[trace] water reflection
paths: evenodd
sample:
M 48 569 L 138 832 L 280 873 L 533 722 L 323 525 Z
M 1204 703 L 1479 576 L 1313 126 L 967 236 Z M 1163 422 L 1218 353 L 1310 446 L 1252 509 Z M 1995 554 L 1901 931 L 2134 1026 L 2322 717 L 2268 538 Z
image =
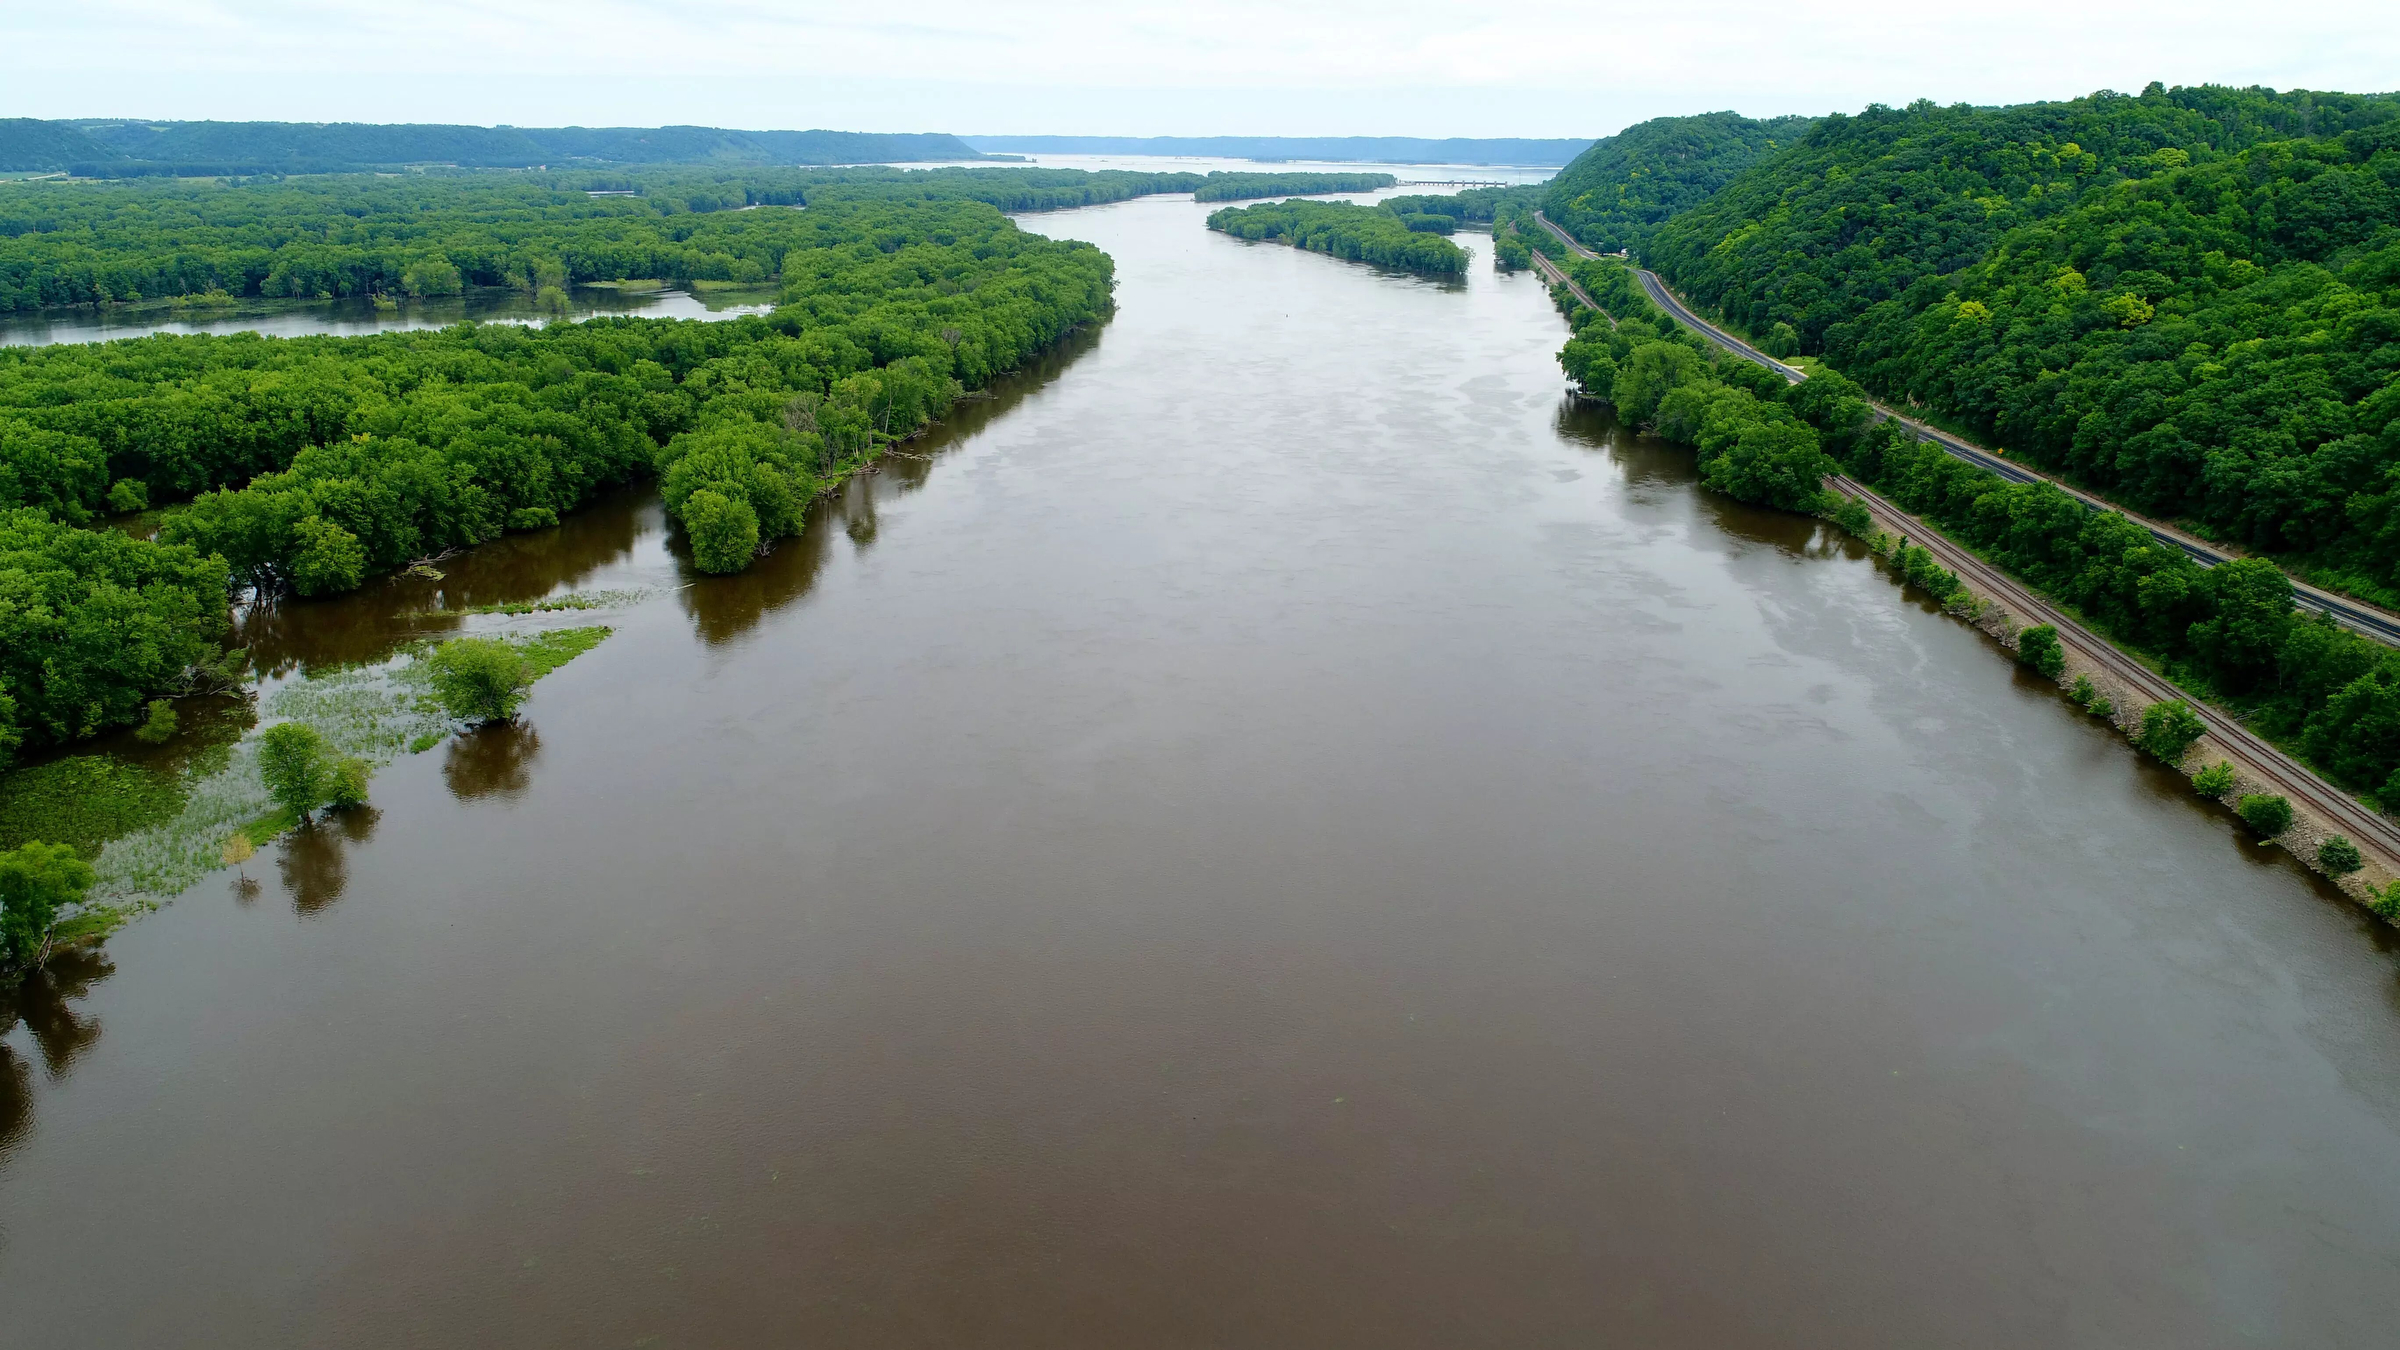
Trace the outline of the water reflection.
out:
M 349 878 L 348 846 L 371 839 L 381 813 L 370 805 L 339 811 L 327 812 L 314 821 L 286 833 L 281 839 L 275 863 L 284 889 L 297 915 L 317 915 L 341 898 Z
M 1642 498 L 1652 495 L 1648 489 L 1667 489 L 1681 495 L 1698 485 L 1700 474 L 1695 449 L 1626 427 L 1610 405 L 1568 393 L 1562 395 L 1553 422 L 1562 439 L 1603 452 Z M 1811 517 L 1749 505 L 1719 493 L 1703 490 L 1691 495 L 1715 526 L 1730 537 L 1813 557 L 1864 557 L 1865 549 L 1859 542 Z
M 51 1081 L 61 1080 L 98 1039 L 103 1028 L 98 1019 L 81 1015 L 70 1005 L 85 998 L 95 984 L 113 974 L 115 969 L 102 950 L 73 949 L 58 953 L 46 968 L 29 976 L 14 988 L 0 989 L 0 1160 L 4 1160 L 31 1130 L 33 1085 L 30 1063 L 7 1039 L 20 1023 L 26 1028 L 34 1051 Z
M 439 328 L 466 321 L 540 325 L 552 321 L 522 292 L 499 288 L 481 288 L 461 296 L 399 301 L 395 307 L 379 310 L 370 298 L 289 301 L 244 299 L 217 306 L 74 307 L 0 316 L 0 346 L 37 346 L 125 339 L 157 333 L 181 335 L 251 332 L 280 337 L 319 335 L 357 336 L 383 332 Z M 600 315 L 721 321 L 773 308 L 774 287 L 734 288 L 697 293 L 682 290 L 626 291 L 611 287 L 571 286 L 567 318 L 574 320 Z
M 691 580 L 677 595 L 701 640 L 714 647 L 732 642 L 753 629 L 763 618 L 810 592 L 827 560 L 837 531 L 862 553 L 877 538 L 879 501 L 923 487 L 943 453 L 969 439 L 1056 380 L 1068 367 L 1099 349 L 1105 329 L 1096 325 L 1071 334 L 1047 355 L 954 406 L 949 416 L 918 438 L 896 447 L 869 473 L 860 474 L 809 506 L 802 534 L 780 542 L 742 574 L 710 577 L 690 568 L 688 545 L 678 530 L 670 546 Z
M 609 492 L 551 529 L 509 535 L 438 563 L 439 577 L 403 574 L 384 578 L 351 595 L 320 601 L 289 599 L 237 613 L 232 643 L 249 647 L 253 669 L 273 678 L 301 670 L 380 661 L 405 642 L 446 635 L 458 628 L 459 616 L 445 611 L 539 599 L 563 587 L 581 587 L 595 574 L 630 564 L 640 539 L 656 534 L 663 522 L 652 491 L 644 487 Z
M 532 768 L 542 749 L 539 735 L 529 723 L 491 723 L 454 737 L 448 745 L 443 770 L 445 783 L 453 796 L 461 801 L 491 798 L 514 800 L 530 787 Z

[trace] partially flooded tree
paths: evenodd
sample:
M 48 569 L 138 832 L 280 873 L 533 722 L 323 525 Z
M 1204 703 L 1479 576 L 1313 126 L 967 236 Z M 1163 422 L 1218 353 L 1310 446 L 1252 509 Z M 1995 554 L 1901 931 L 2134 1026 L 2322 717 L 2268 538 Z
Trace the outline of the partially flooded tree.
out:
M 288 722 L 270 728 L 261 737 L 259 765 L 262 782 L 271 797 L 305 824 L 315 810 L 330 799 L 335 767 L 334 757 L 316 730 L 302 723 Z
M 443 643 L 426 662 L 435 696 L 448 714 L 473 724 L 513 721 L 534 680 L 522 653 L 505 641 L 491 638 L 462 637 Z
M 70 845 L 32 841 L 0 855 L 0 962 L 13 975 L 40 969 L 49 960 L 59 916 L 80 901 L 94 881 L 94 871 Z

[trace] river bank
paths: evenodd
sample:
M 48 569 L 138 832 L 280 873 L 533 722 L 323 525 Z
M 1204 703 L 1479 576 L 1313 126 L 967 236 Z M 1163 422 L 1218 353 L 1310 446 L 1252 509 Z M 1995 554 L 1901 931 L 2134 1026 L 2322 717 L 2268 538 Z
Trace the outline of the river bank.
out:
M 2270 839 L 2385 922 L 2400 924 L 2400 911 L 2387 911 L 2381 896 L 2400 876 L 2400 829 L 2321 779 L 2291 757 L 2221 713 L 2202 712 L 2209 729 L 2171 766 L 2194 777 L 2215 764 L 2231 765 L 2236 779 L 2213 798 L 2227 804 L 2251 793 L 2288 797 L 2294 809 L 2292 825 Z M 1951 540 L 1922 518 L 1911 515 L 1853 480 L 1841 479 L 1829 486 L 1866 504 L 1874 524 L 1898 539 L 1930 548 L 1963 584 L 1962 597 L 1944 606 L 2014 653 L 2022 630 L 2043 624 L 2054 628 L 2068 660 L 2054 679 L 2063 694 L 2080 683 L 2097 694 L 2103 718 L 2136 743 L 2143 731 L 2143 711 L 2154 704 L 2179 701 L 2206 711 L 2209 703 L 2178 687 Z M 2362 851 L 2366 866 L 2328 866 L 2321 845 L 2338 837 Z

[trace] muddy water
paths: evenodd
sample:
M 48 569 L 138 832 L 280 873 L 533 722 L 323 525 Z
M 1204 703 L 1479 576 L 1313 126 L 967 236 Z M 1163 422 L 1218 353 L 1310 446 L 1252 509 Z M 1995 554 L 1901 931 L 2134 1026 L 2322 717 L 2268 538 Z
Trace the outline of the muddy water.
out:
M 1912 602 L 1815 526 L 1701 496 L 1687 457 L 1562 403 L 1540 287 L 1484 271 L 1447 286 L 1205 234 L 1191 203 L 1156 199 L 1033 220 L 1118 257 L 1123 311 L 1103 330 L 852 491 L 746 577 L 693 578 L 641 496 L 448 567 L 453 605 L 580 587 L 653 588 L 608 643 L 542 682 L 523 726 L 405 759 L 375 779 L 375 812 L 208 881 L 24 999 L 0 1189 L 0 1298 L 23 1345 L 2062 1346 L 2383 1345 L 2400 1317 L 2400 1005 L 2387 936 L 1950 621 Z M 252 637 L 280 668 L 372 653 L 434 596 L 398 587 L 283 615 Z

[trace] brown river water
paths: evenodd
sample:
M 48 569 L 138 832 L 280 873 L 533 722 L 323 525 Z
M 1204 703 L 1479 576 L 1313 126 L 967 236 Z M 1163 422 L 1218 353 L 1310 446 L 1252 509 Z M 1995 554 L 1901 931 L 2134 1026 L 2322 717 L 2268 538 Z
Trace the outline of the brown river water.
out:
M 820 509 L 807 535 L 730 580 L 690 575 L 644 493 L 448 564 L 451 605 L 602 587 L 654 587 L 609 641 L 540 684 L 524 723 L 401 760 L 374 780 L 374 810 L 263 852 L 247 898 L 221 873 L 21 995 L 0 1157 L 0 1341 L 29 1346 L 2027 1347 L 2386 1346 L 2400 1316 L 2400 994 L 2392 935 L 2068 704 L 1814 524 L 1704 496 L 1688 456 L 1561 399 L 1558 321 L 1536 281 L 1489 271 L 1446 285 L 1205 233 L 1189 201 L 1154 199 L 1027 220 L 1118 258 L 1121 313 Z M 416 581 L 260 619 L 250 637 L 273 667 L 381 656 L 437 586 Z

